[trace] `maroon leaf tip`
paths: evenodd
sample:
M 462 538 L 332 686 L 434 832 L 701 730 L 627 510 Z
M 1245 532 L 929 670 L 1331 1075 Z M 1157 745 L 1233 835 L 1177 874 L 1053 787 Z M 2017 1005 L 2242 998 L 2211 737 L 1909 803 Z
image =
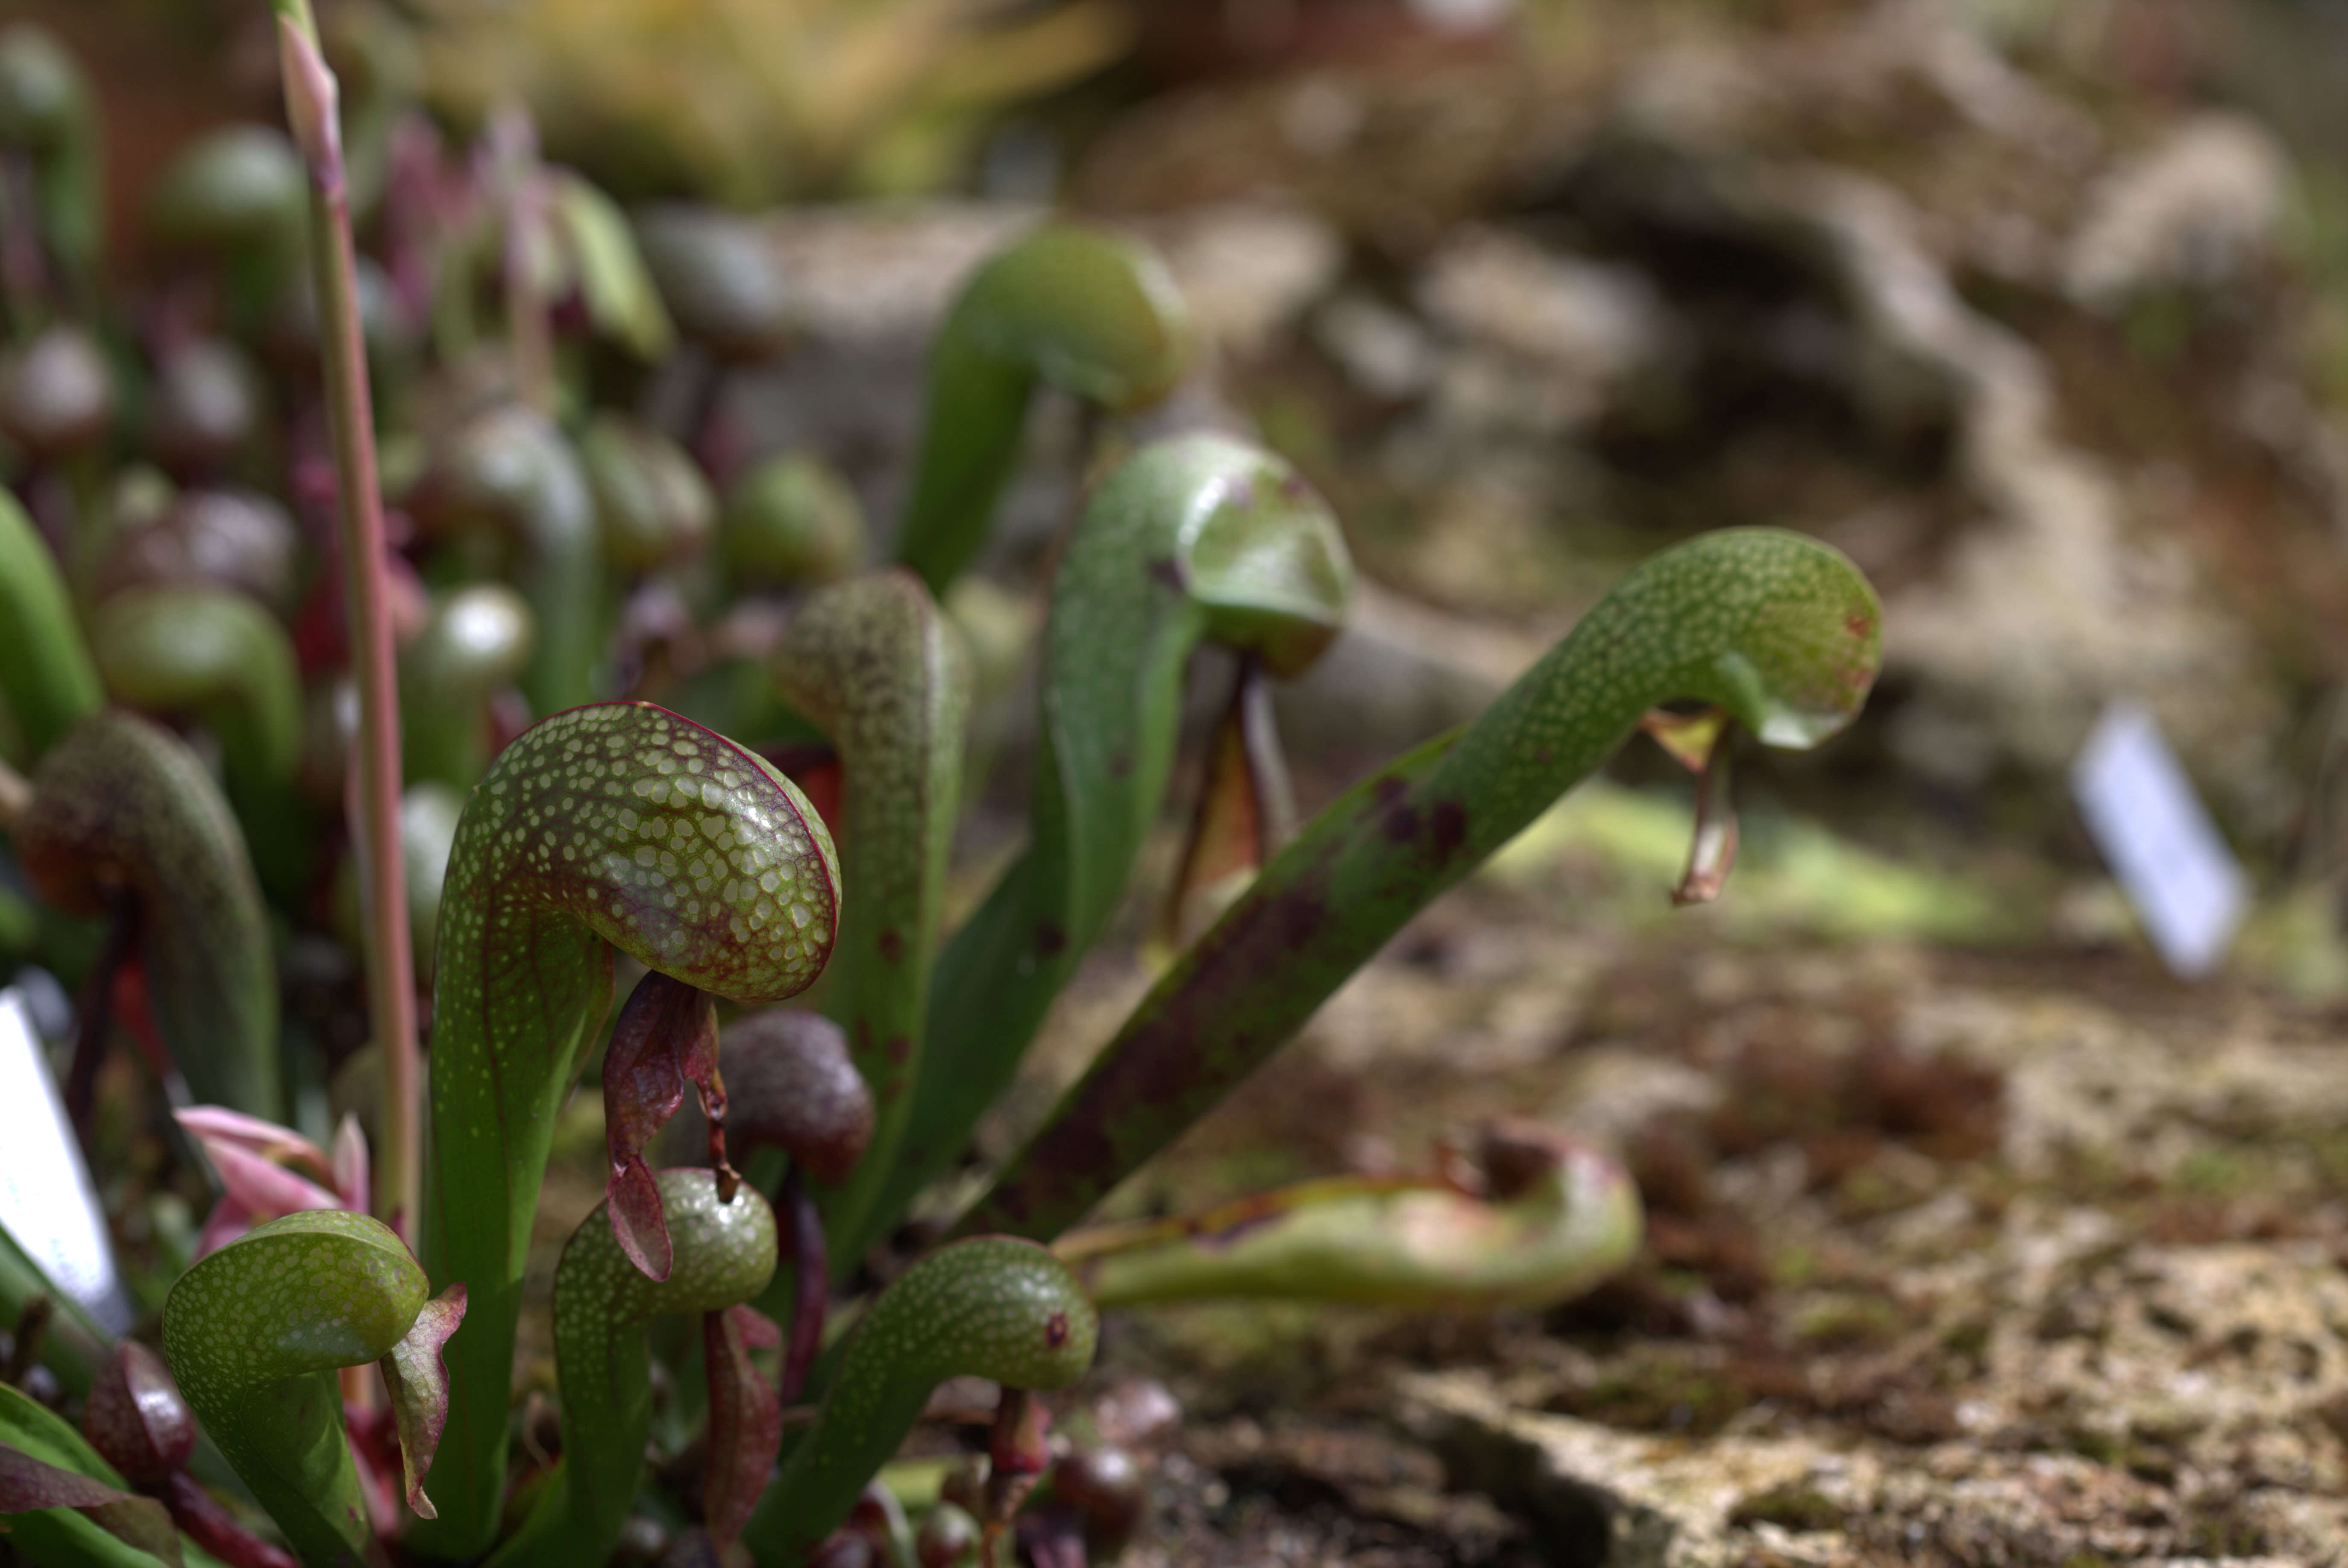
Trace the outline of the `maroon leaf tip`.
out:
M 137 1341 L 124 1340 L 93 1382 L 82 1415 L 82 1433 L 103 1458 L 135 1485 L 152 1486 L 185 1464 L 195 1444 L 196 1426 L 166 1365 L 155 1352 Z
M 76 1509 L 111 1535 L 178 1568 L 182 1563 L 179 1535 L 164 1506 L 153 1499 L 138 1496 L 88 1476 L 47 1463 L 8 1445 L 0 1444 L 0 1515 L 64 1507 Z
M 755 1366 L 751 1352 L 780 1346 L 782 1332 L 773 1321 L 746 1305 L 703 1315 L 709 1401 L 708 1467 L 704 1486 L 704 1514 L 710 1532 L 721 1549 L 732 1542 L 745 1527 L 767 1482 L 779 1446 L 782 1406 L 778 1391 Z
M 641 1157 L 631 1157 L 624 1165 L 616 1165 L 607 1182 L 607 1212 L 614 1238 L 633 1265 L 655 1283 L 667 1281 L 673 1268 L 673 1247 L 655 1177 Z
M 449 1383 L 443 1347 L 462 1324 L 467 1305 L 466 1286 L 458 1282 L 425 1305 L 406 1336 L 379 1363 L 390 1393 L 401 1454 L 406 1499 L 410 1509 L 421 1519 L 437 1519 L 437 1511 L 422 1489 L 448 1418 Z

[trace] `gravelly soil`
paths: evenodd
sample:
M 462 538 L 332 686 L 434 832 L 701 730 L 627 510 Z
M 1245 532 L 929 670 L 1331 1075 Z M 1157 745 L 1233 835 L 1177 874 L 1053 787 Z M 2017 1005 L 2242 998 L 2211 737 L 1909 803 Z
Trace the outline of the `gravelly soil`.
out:
M 1504 1109 L 1542 1116 L 1612 1142 L 1637 1172 L 1651 1214 L 1640 1263 L 1594 1295 L 1547 1314 L 1430 1320 L 1234 1305 L 1129 1315 L 1111 1326 L 1101 1377 L 1161 1377 L 1189 1412 L 1159 1473 L 1159 1523 L 1133 1560 L 1147 1563 L 2099 1563 L 2348 1557 L 2348 1034 L 2337 1011 L 2291 1006 L 2243 985 L 2179 986 L 2137 952 L 1944 953 L 1892 944 L 1825 948 L 1725 944 L 1700 920 L 1632 935 L 1591 932 L 1521 892 L 1478 885 L 1426 918 L 1328 1007 L 1306 1037 L 1127 1199 L 1183 1204 L 1302 1171 L 1421 1159 L 1428 1137 Z M 1105 961 L 1061 1019 L 1073 1037 L 1131 996 L 1138 977 Z

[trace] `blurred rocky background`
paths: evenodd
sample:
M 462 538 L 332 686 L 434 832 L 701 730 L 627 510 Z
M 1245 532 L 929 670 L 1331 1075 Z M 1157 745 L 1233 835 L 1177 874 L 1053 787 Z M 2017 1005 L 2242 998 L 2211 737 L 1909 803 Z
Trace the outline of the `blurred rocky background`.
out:
M 756 444 L 813 447 L 846 468 L 886 518 L 926 334 L 963 267 L 1050 201 L 1129 222 L 1167 248 L 1215 352 L 1175 419 L 1250 422 L 1337 499 L 1375 587 L 1363 633 L 1291 710 L 1306 731 L 1354 743 L 1338 774 L 1467 712 L 1632 559 L 1701 528 L 1766 521 L 1813 531 L 1849 551 L 1886 593 L 1891 666 L 1862 740 L 1817 762 L 1861 830 L 1977 836 L 2077 861 L 2059 779 L 2098 709 L 2121 695 L 2147 700 L 2241 851 L 2278 886 L 2348 871 L 2333 691 L 2348 664 L 2348 466 L 2333 407 L 2348 390 L 2348 113 L 2333 84 L 2348 66 L 2348 17 L 2287 0 L 415 0 L 332 14 L 347 80 L 410 79 L 459 128 L 519 97 L 535 112 L 548 150 L 634 200 L 702 196 L 762 212 L 800 323 L 795 352 L 736 393 Z M 220 0 L 30 0 L 29 12 L 91 57 L 107 88 L 116 199 L 129 203 L 162 157 L 206 121 L 269 108 L 275 61 L 263 8 Z M 1032 560 L 1056 524 L 1055 483 L 1039 482 L 1001 565 Z

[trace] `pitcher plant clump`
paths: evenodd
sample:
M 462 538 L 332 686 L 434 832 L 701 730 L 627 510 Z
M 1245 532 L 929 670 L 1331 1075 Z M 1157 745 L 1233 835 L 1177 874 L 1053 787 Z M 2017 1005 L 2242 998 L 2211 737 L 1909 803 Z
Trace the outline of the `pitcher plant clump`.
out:
M 1056 219 L 981 264 L 942 322 L 892 563 L 874 567 L 856 494 L 808 452 L 754 457 L 717 395 L 736 366 L 789 351 L 790 286 L 738 221 L 658 215 L 643 231 L 507 118 L 469 161 L 399 102 L 342 106 L 304 6 L 280 18 L 291 139 L 248 127 L 175 168 L 149 218 L 182 312 L 137 355 L 77 356 L 97 335 L 94 119 L 71 59 L 28 27 L 0 31 L 0 105 L 46 82 L 47 119 L 0 113 L 0 173 L 32 192 L 33 252 L 6 291 L 8 490 L 0 490 L 0 826 L 32 904 L 0 885 L 0 941 L 72 982 L 77 1026 L 66 1095 L 88 1147 L 108 1147 L 93 1109 L 114 1032 L 137 1041 L 221 1195 L 211 1222 L 154 1268 L 140 1336 L 109 1335 L 0 1231 L 0 1315 L 82 1424 L 0 1385 L 0 1520 L 43 1563 L 583 1564 L 609 1560 L 636 1517 L 765 1563 L 1004 1563 L 1032 1535 L 1066 1563 L 1113 1557 L 1141 1517 L 1130 1456 L 1046 1439 L 1048 1401 L 1091 1367 L 1104 1310 L 1220 1296 L 1471 1310 L 1557 1303 L 1623 1266 L 1641 1236 L 1636 1191 L 1607 1156 L 1533 1124 L 1496 1125 L 1441 1177 L 1322 1180 L 1164 1220 L 1086 1226 L 1104 1198 L 1251 1075 L 1403 926 L 1643 728 L 1702 775 L 1685 895 L 1715 892 L 1735 847 L 1724 773 L 1735 732 L 1790 750 L 1823 743 L 1860 710 L 1880 660 L 1879 606 L 1848 560 L 1797 533 L 1735 527 L 1701 535 L 1636 567 L 1478 720 L 1414 749 L 1293 827 L 1265 685 L 1308 670 L 1344 628 L 1354 577 L 1338 518 L 1288 461 L 1230 435 L 1130 438 L 1118 423 L 1188 374 L 1189 325 L 1164 263 L 1131 239 Z M 1104 456 L 1057 547 L 1040 635 L 1025 841 L 963 921 L 946 916 L 981 673 L 945 597 L 983 550 L 1041 388 L 1101 409 Z M 1192 655 L 1211 644 L 1237 667 L 1167 908 L 1171 963 L 1023 1147 L 989 1171 L 969 1151 L 1086 954 L 1107 939 L 1173 799 Z M 939 1384 L 959 1377 L 1000 1389 L 983 1475 L 910 1520 L 883 1476 Z M 542 1191 L 582 1078 L 601 1087 L 605 1197 L 532 1277 Z M 663 427 L 621 407 L 664 356 L 703 393 Z M 323 952 L 353 954 L 337 1014 L 297 1002 Z M 536 1313 L 551 1347 L 551 1410 L 515 1376 Z M 332 1142 L 315 1110 L 330 1068 L 359 1113 Z M 401 441 L 396 519 L 384 512 L 376 436 Z M 310 414 L 271 428 L 261 363 Z M 131 428 L 122 379 L 151 381 L 157 420 Z M 285 499 L 203 505 L 283 472 Z

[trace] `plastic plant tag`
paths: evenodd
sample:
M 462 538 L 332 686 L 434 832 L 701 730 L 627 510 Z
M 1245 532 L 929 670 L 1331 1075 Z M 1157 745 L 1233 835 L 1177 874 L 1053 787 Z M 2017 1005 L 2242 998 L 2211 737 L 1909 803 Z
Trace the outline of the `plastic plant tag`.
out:
M 114 1265 L 98 1203 L 21 993 L 14 987 L 0 991 L 0 1221 L 46 1274 L 111 1332 L 127 1333 L 135 1315 Z
M 2171 972 L 2186 978 L 2206 975 L 2221 961 L 2247 909 L 2247 878 L 2213 824 L 2148 711 L 2131 702 L 2107 707 L 2072 769 L 2072 787 L 2091 834 L 2119 882 L 2157 953 Z

